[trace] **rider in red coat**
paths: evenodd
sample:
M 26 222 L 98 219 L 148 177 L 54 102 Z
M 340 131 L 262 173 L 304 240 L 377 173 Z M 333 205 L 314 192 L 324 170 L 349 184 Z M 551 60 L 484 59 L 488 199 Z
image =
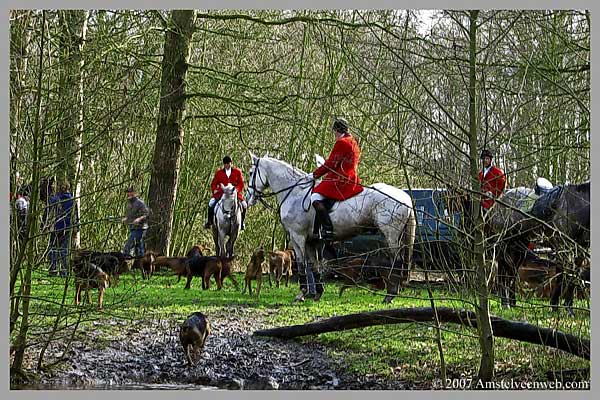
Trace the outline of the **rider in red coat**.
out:
M 481 158 L 483 161 L 483 168 L 479 175 L 479 179 L 481 183 L 482 192 L 484 196 L 480 202 L 485 213 L 494 203 L 496 198 L 498 198 L 503 194 L 506 184 L 506 178 L 504 172 L 499 168 L 491 164 L 493 156 L 490 150 L 483 150 L 481 154 Z
M 333 128 L 336 138 L 335 144 L 325 164 L 317 168 L 312 174 L 312 178 L 318 178 L 325 175 L 323 181 L 315 187 L 311 196 L 312 204 L 316 211 L 317 217 L 315 221 L 314 234 L 320 234 L 320 239 L 329 240 L 333 237 L 333 228 L 328 212 L 324 203 L 327 199 L 339 201 L 353 197 L 363 190 L 357 172 L 357 168 L 361 153 L 358 144 L 354 138 L 348 131 L 348 122 L 342 118 L 338 118 L 334 121 Z
M 230 183 L 236 188 L 238 198 L 242 205 L 242 225 L 241 227 L 242 231 L 245 227 L 244 223 L 247 205 L 243 195 L 244 185 L 243 175 L 240 169 L 232 166 L 232 161 L 230 156 L 225 156 L 223 159 L 224 168 L 217 170 L 211 184 L 211 189 L 212 197 L 209 202 L 208 211 L 208 219 L 204 227 L 207 229 L 211 226 L 214 218 L 214 207 L 218 201 L 223 195 L 221 184 L 225 186 Z

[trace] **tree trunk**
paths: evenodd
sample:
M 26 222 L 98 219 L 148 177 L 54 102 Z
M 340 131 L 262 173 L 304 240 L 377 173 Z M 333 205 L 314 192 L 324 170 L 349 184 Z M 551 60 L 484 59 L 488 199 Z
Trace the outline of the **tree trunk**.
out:
M 45 37 L 45 11 L 42 11 L 39 68 L 37 83 L 35 120 L 33 132 L 33 171 L 31 204 L 27 219 L 27 224 L 29 228 L 29 232 L 37 232 L 38 221 L 37 214 L 39 195 L 39 184 L 41 164 L 41 156 L 44 145 L 44 136 L 41 131 L 40 127 L 41 109 L 43 67 L 43 61 Z M 22 312 L 20 328 L 14 342 L 15 353 L 11 369 L 15 372 L 21 372 L 27 343 L 27 336 L 29 329 L 29 309 L 31 294 L 31 281 L 32 269 L 36 259 L 35 246 L 27 245 L 27 259 L 24 276 L 22 281 L 19 295 L 22 295 Z M 11 265 L 11 296 L 14 296 L 14 289 L 17 276 L 21 265 Z
M 480 200 L 470 202 L 473 208 L 471 216 L 475 219 L 474 246 L 474 265 L 476 269 L 476 290 L 479 302 L 477 311 L 479 340 L 481 352 L 481 359 L 477 378 L 484 382 L 492 381 L 494 373 L 494 335 L 490 319 L 489 304 L 489 290 L 487 282 L 488 270 L 484 255 L 484 242 L 483 221 L 481 211 Z M 470 157 L 470 166 L 472 189 L 474 193 L 480 192 L 480 183 L 478 177 L 479 168 L 477 162 L 478 158 L 478 127 L 476 89 L 476 62 L 477 40 L 477 20 L 479 11 L 471 10 L 469 18 L 469 133 Z
M 77 204 L 73 211 L 79 214 L 80 206 L 80 193 L 81 187 L 80 180 L 82 165 L 81 151 L 83 136 L 83 80 L 82 71 L 84 63 L 82 53 L 87 31 L 87 22 L 89 11 L 83 10 L 65 10 L 59 12 L 59 19 L 61 27 L 60 48 L 61 62 L 60 93 L 63 99 L 63 109 L 61 115 L 61 122 L 58 134 L 56 157 L 59 168 L 57 172 L 57 183 L 69 182 Z M 80 238 L 78 232 L 73 239 L 73 245 L 79 248 Z M 79 220 L 78 216 L 72 220 Z
M 28 47 L 31 35 L 31 30 L 29 29 L 32 11 L 30 10 L 22 11 L 11 11 L 11 18 L 15 21 L 11 23 L 10 36 L 10 53 L 11 57 L 10 80 L 10 181 L 11 192 L 18 190 L 18 183 L 15 179 L 17 170 L 22 176 L 24 171 L 19 166 L 19 155 L 21 147 L 20 138 L 24 136 L 20 131 L 22 114 L 21 115 L 24 90 L 28 59 Z
M 184 136 L 182 124 L 185 112 L 185 82 L 195 15 L 194 10 L 172 10 L 169 26 L 165 39 L 162 67 L 161 88 L 158 122 L 152 166 L 152 171 L 148 198 L 151 214 L 149 219 L 150 225 L 147 237 L 147 248 L 163 254 L 168 254 L 171 239 L 173 215 L 177 189 L 181 152 Z
M 457 310 L 445 307 L 439 307 L 435 308 L 410 308 L 381 310 L 335 317 L 307 324 L 254 331 L 254 335 L 275 337 L 285 339 L 289 339 L 302 336 L 367 327 L 369 326 L 421 322 L 430 322 L 453 323 L 472 328 L 478 328 L 479 317 L 475 312 L 464 310 Z M 506 320 L 492 315 L 491 320 L 495 336 L 556 348 L 590 361 L 591 344 L 589 339 L 585 339 L 550 328 L 543 328 L 523 322 Z

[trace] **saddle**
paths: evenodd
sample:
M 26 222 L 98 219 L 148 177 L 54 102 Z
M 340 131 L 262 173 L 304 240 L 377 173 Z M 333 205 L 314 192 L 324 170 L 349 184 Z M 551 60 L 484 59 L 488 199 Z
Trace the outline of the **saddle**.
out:
M 561 195 L 563 191 L 563 186 L 556 186 L 548 192 L 537 199 L 532 207 L 531 214 L 535 217 L 544 221 L 548 221 L 552 216 L 556 208 L 557 202 Z

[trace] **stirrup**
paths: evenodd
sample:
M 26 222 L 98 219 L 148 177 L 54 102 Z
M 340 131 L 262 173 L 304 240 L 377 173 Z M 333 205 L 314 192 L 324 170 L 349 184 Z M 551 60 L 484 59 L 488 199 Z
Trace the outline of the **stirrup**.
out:
M 319 238 L 324 241 L 332 241 L 334 234 L 332 230 L 325 229 L 321 229 L 320 231 Z

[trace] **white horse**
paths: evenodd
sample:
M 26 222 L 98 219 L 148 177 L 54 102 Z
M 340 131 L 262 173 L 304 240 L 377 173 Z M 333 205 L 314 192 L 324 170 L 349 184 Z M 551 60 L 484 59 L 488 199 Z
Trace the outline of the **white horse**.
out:
M 404 191 L 383 183 L 377 183 L 351 198 L 337 203 L 329 214 L 334 228 L 334 240 L 341 240 L 355 235 L 365 228 L 378 228 L 385 236 L 392 262 L 386 282 L 387 292 L 384 302 L 389 303 L 400 290 L 402 281 L 407 278 L 415 237 L 416 222 L 411 197 Z M 283 161 L 266 156 L 259 158 L 251 154 L 253 164 L 251 168 L 247 199 L 250 207 L 264 196 L 266 188 L 270 187 L 278 202 L 281 223 L 290 236 L 290 240 L 296 254 L 299 267 L 310 268 L 310 262 L 317 262 L 317 254 L 313 231 L 315 212 L 310 203 L 310 198 L 313 182 L 307 178 L 307 174 Z M 397 267 L 396 262 L 402 254 L 401 268 Z
M 223 195 L 215 207 L 214 221 L 212 229 L 216 255 L 220 257 L 232 258 L 234 255 L 234 244 L 237 239 L 241 225 L 242 212 L 241 205 L 238 200 L 236 188 L 230 183 L 226 186 L 220 184 L 223 191 Z M 229 237 L 225 246 L 225 236 Z

